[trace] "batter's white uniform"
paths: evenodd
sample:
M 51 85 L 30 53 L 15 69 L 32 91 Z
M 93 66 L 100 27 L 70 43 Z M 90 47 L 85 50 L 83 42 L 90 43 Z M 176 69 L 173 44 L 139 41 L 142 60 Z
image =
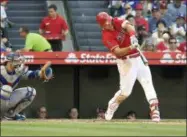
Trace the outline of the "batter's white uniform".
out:
M 159 116 L 157 95 L 153 86 L 152 78 L 149 66 L 144 65 L 144 64 L 140 56 L 140 55 L 139 51 L 135 48 L 128 52 L 128 54 L 122 57 L 117 57 L 117 64 L 119 72 L 120 78 L 120 89 L 115 95 L 109 102 L 108 107 L 105 117 L 108 121 L 109 120 L 113 117 L 113 114 L 117 109 L 120 103 L 131 94 L 133 86 L 134 86 L 136 79 L 139 81 L 143 88 L 148 102 L 149 102 L 151 111 L 152 115 L 151 113 L 152 118 L 157 117 L 159 122 Z M 107 29 L 102 30 L 102 39 L 105 46 L 112 51 L 117 47 L 121 48 L 125 48 L 130 46 L 131 44 L 131 37 L 122 27 L 123 20 L 117 18 L 113 18 L 112 22 L 114 29 L 115 30 L 105 30 Z
M 132 58 L 128 58 L 128 56 L 127 55 L 127 59 L 117 59 L 117 63 L 118 69 L 120 76 L 120 90 L 126 92 L 124 93 L 127 97 L 128 96 L 131 94 L 133 86 L 134 86 L 136 79 L 139 81 L 143 88 L 147 99 L 149 102 L 149 100 L 157 98 L 155 90 L 153 86 L 151 73 L 150 70 L 149 66 L 147 66 L 145 65 L 140 57 L 140 56 Z M 137 52 L 136 54 L 129 56 L 136 56 Z

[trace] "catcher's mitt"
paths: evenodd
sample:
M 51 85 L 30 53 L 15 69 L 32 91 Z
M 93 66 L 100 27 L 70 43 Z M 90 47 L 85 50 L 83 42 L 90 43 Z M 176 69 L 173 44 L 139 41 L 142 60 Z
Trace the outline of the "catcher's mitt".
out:
M 49 61 L 41 68 L 40 73 L 40 78 L 44 80 L 44 81 L 48 81 L 53 78 L 53 71 L 51 67 L 49 66 L 51 66 L 51 62 Z

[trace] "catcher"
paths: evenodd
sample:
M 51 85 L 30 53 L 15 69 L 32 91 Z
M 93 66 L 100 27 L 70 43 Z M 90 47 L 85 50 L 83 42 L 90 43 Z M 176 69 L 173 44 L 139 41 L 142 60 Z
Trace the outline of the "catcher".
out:
M 47 62 L 41 69 L 33 71 L 29 70 L 27 66 L 25 66 L 25 60 L 23 56 L 18 53 L 10 53 L 6 56 L 6 60 L 3 65 L 0 66 L 0 85 L 1 94 L 0 92 L 1 106 L 1 118 L 4 117 L 14 120 L 24 120 L 27 118 L 23 115 L 18 114 L 32 103 L 36 95 L 36 91 L 34 88 L 30 87 L 25 87 L 17 89 L 15 89 L 21 79 L 31 79 L 40 78 L 46 81 L 52 79 L 53 75 L 52 68 L 50 67 L 51 63 Z

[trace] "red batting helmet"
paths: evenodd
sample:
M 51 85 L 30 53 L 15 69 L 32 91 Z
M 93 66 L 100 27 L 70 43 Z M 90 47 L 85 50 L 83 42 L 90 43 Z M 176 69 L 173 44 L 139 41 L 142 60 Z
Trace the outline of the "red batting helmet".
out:
M 105 25 L 106 21 L 110 21 L 109 22 L 113 19 L 112 18 L 108 13 L 104 12 L 101 12 L 97 14 L 96 19 L 99 25 L 102 27 Z

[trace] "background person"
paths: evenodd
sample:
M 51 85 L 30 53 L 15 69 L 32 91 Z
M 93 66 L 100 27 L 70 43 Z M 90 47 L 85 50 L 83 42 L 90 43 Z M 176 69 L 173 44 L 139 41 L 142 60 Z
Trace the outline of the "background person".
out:
M 171 18 L 172 16 L 172 20 L 174 23 L 176 19 L 178 14 L 182 14 L 186 16 L 186 5 L 181 2 L 183 1 L 179 0 L 173 0 L 173 3 L 168 4 L 168 12 L 172 15 Z
M 3 37 L 9 38 L 8 37 L 8 32 L 6 24 L 7 22 L 6 23 L 7 17 L 6 8 L 8 1 L 9 0 L 0 0 L 1 8 L 1 20 L 0 18 L 1 24 L 1 28 Z
M 71 108 L 69 115 L 69 118 L 72 119 L 78 119 L 79 115 L 77 108 Z
M 132 111 L 129 111 L 127 114 L 126 118 L 130 120 L 136 120 L 136 112 Z
M 145 27 L 147 32 L 149 31 L 149 26 L 148 21 L 144 18 L 142 13 L 143 9 L 143 8 L 142 4 L 138 3 L 137 5 L 136 3 L 135 9 L 136 13 L 135 17 L 135 21 L 137 26 L 144 26 Z
M 41 119 L 47 119 L 47 111 L 46 107 L 42 106 L 44 107 L 40 107 L 38 111 L 38 118 Z
M 163 51 L 164 52 L 182 52 L 176 48 L 179 46 L 177 45 L 177 41 L 175 37 L 170 37 L 169 42 L 169 48 Z
M 182 52 L 187 52 L 187 42 L 186 41 L 181 43 L 180 44 L 178 48 L 178 50 L 180 50 Z
M 65 40 L 65 38 L 69 31 L 68 30 L 68 26 L 66 22 L 62 16 L 61 16 L 57 13 L 57 9 L 56 5 L 50 5 L 48 8 L 48 13 L 49 15 L 43 19 L 40 25 L 40 29 L 39 30 L 40 34 L 42 34 L 48 41 L 51 44 L 53 52 L 54 51 L 62 51 L 62 46 L 63 48 L 62 41 L 63 40 Z
M 98 108 L 96 109 L 97 119 L 105 119 L 105 110 L 101 108 Z
M 172 34 L 172 35 L 176 36 L 177 39 L 179 43 L 186 41 L 186 36 L 187 26 L 185 20 L 185 15 L 183 14 L 178 14 L 176 19 L 176 23 L 175 21 L 171 27 L 171 30 L 170 30 Z
M 156 29 L 157 27 L 156 31 L 152 34 L 152 36 L 154 39 L 154 45 L 156 45 L 161 42 L 165 40 L 163 39 L 162 35 L 164 31 L 167 31 L 167 27 L 165 21 L 161 20 L 159 20 L 156 24 Z
M 142 48 L 143 51 L 146 51 L 155 52 L 156 48 L 155 50 L 155 45 L 153 43 L 153 38 L 151 37 L 149 38 L 147 38 L 144 43 L 144 46 Z
M 165 22 L 167 28 L 168 26 L 166 19 L 162 17 L 159 7 L 156 5 L 155 4 L 152 8 L 152 16 L 149 20 L 148 23 L 149 21 L 149 30 L 152 34 L 153 33 L 156 31 L 157 26 L 157 22 L 160 21 Z
M 110 0 L 109 3 L 108 7 L 111 15 L 116 17 L 119 16 L 123 15 L 124 14 L 123 5 L 123 1 L 121 0 Z
M 21 37 L 23 37 L 25 40 L 25 47 L 22 49 L 16 51 L 22 51 L 27 52 L 31 51 L 42 52 L 46 51 L 47 52 L 51 52 L 52 50 L 51 51 L 51 46 L 47 40 L 42 36 L 36 33 L 30 33 L 29 29 L 25 26 L 24 26 L 20 28 L 19 32 Z
M 163 51 L 169 48 L 169 40 L 171 36 L 172 35 L 168 32 L 170 31 L 166 31 L 162 33 L 162 35 L 163 41 L 159 42 L 156 46 L 156 50 L 159 52 Z
M 119 17 L 122 19 L 127 19 L 125 18 L 129 15 L 131 15 L 135 16 L 135 12 L 129 3 L 126 3 L 124 6 L 125 14 Z
M 11 50 L 11 48 L 6 47 L 7 43 L 8 43 L 8 39 L 4 37 L 3 38 L 2 31 L 0 31 L 0 44 L 1 42 L 0 47 L 0 51 L 3 52 L 7 51 L 10 52 Z

